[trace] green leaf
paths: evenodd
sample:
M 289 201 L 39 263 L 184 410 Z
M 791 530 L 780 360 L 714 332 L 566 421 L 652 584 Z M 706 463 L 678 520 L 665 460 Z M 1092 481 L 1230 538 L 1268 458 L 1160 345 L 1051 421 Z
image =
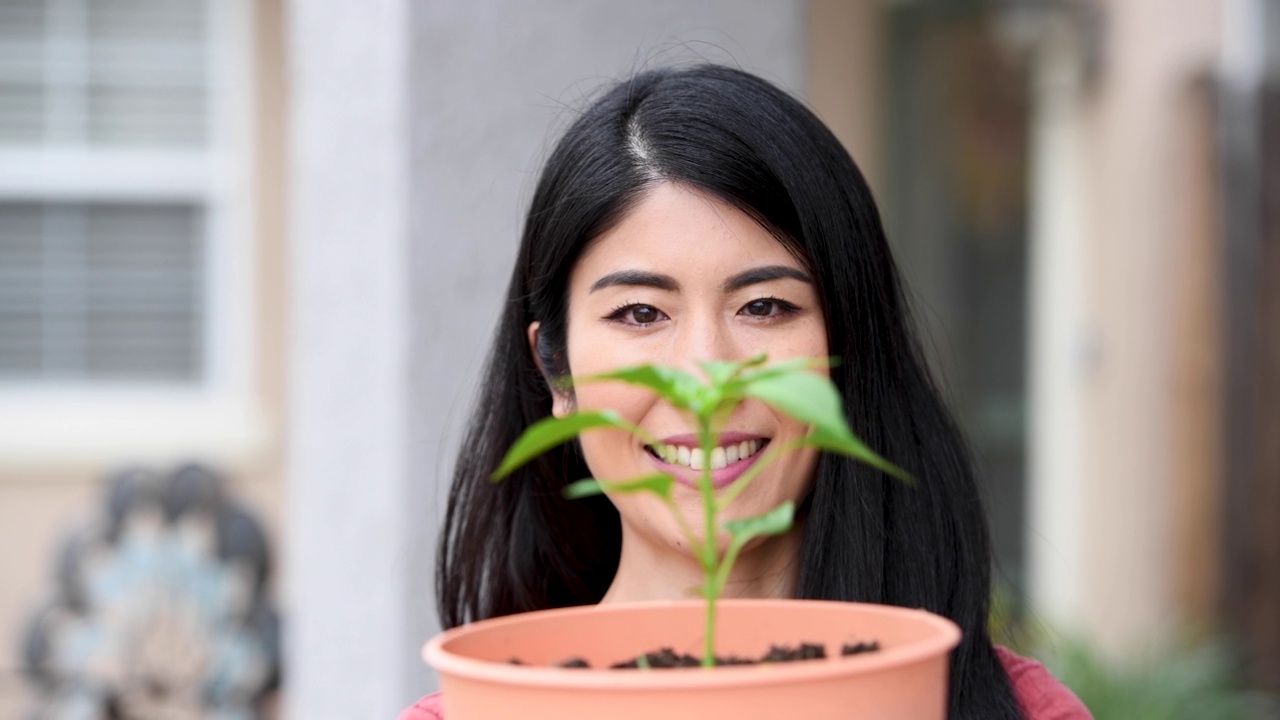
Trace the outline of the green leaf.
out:
M 808 371 L 792 369 L 784 374 L 768 374 L 747 379 L 744 383 L 743 392 L 745 396 L 757 398 L 803 423 L 815 426 L 829 436 L 839 438 L 851 438 L 852 434 L 844 418 L 842 401 L 833 383 L 827 378 Z
M 794 503 L 788 500 L 777 507 L 761 515 L 729 521 L 722 526 L 732 537 L 735 544 L 742 545 L 756 537 L 779 535 L 788 531 L 792 526 L 794 515 Z
M 741 397 L 722 397 L 709 418 L 710 426 L 714 435 L 718 435 L 731 418 L 734 412 L 741 401 Z
M 643 365 L 624 368 L 583 378 L 579 378 L 576 382 L 619 381 L 650 388 L 674 406 L 685 409 L 692 409 L 700 399 L 699 393 L 705 386 L 692 374 L 682 370 L 663 366 Z
M 759 399 L 800 421 L 813 426 L 813 431 L 804 439 L 804 444 L 823 450 L 850 456 L 909 483 L 914 483 L 914 478 L 905 471 L 881 457 L 855 436 L 845 420 L 841 398 L 831 379 L 806 370 L 798 361 L 789 361 L 767 367 L 743 379 L 745 395 Z
M 503 479 L 512 472 L 548 450 L 566 442 L 588 430 L 603 427 L 611 427 L 638 433 L 638 428 L 622 419 L 620 415 L 612 410 L 576 412 L 563 418 L 549 417 L 539 421 L 525 430 L 508 451 L 499 467 L 490 477 L 495 481 Z
M 803 439 L 803 444 L 827 451 L 849 456 L 874 467 L 911 485 L 915 485 L 915 478 L 903 469 L 889 462 L 872 450 L 851 433 L 846 436 L 833 435 L 825 432 L 820 428 L 816 428 Z
M 698 363 L 713 385 L 722 385 L 729 381 L 741 368 L 741 364 L 736 362 L 714 361 L 703 361 Z
M 572 483 L 564 488 L 562 492 L 563 496 L 568 499 L 577 499 L 602 494 L 606 491 L 597 480 L 593 478 L 587 478 Z
M 758 516 L 729 521 L 723 524 L 723 528 L 731 534 L 731 542 L 723 558 L 717 566 L 713 565 L 703 565 L 709 576 L 703 587 L 704 593 L 709 603 L 713 603 L 721 594 L 739 554 L 752 539 L 762 536 L 779 535 L 784 533 L 792 527 L 794 515 L 794 503 L 788 500 L 772 510 Z M 708 634 L 712 633 L 714 629 L 708 626 Z
M 701 368 L 708 378 L 712 386 L 724 386 L 729 385 L 731 381 L 745 372 L 766 362 L 768 356 L 761 354 L 742 361 L 703 361 L 698 363 Z
M 565 498 L 574 499 L 604 493 L 629 494 L 639 492 L 650 492 L 664 499 L 670 499 L 675 478 L 665 473 L 657 473 L 623 481 L 602 481 L 591 478 L 578 481 L 567 486 L 564 490 Z

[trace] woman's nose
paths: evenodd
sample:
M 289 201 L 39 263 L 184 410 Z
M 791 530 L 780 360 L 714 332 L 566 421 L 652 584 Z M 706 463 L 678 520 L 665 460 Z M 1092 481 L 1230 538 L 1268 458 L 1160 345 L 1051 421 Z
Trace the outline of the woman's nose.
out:
M 719 318 L 703 317 L 692 318 L 680 327 L 668 362 L 672 365 L 692 372 L 700 376 L 704 375 L 698 363 L 708 361 L 731 361 L 743 359 L 743 351 L 727 323 Z

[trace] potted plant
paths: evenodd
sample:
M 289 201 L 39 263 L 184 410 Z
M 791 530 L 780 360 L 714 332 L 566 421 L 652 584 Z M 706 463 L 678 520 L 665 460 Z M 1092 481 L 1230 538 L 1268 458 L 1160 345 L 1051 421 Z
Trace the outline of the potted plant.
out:
M 796 510 L 790 501 L 757 516 L 721 522 L 720 513 L 770 464 L 786 453 L 808 446 L 857 458 L 909 483 L 913 478 L 866 447 L 847 426 L 836 389 L 827 378 L 812 371 L 815 360 L 799 359 L 770 365 L 760 356 L 741 362 L 702 362 L 706 381 L 676 368 L 644 365 L 579 379 L 575 382 L 620 381 L 645 387 L 694 419 L 703 459 L 699 481 L 703 533 L 699 536 L 673 503 L 674 478 L 663 472 L 622 481 L 580 480 L 565 489 L 570 498 L 600 493 L 653 493 L 674 512 L 703 570 L 702 599 L 556 609 L 487 620 L 448 630 L 432 639 L 423 650 L 425 660 L 439 671 L 448 720 L 507 718 L 769 718 L 798 717 L 945 718 L 949 651 L 959 643 L 960 631 L 951 621 L 923 611 L 854 603 L 789 600 L 724 600 L 720 597 L 738 554 L 755 538 L 788 532 Z M 810 431 L 794 444 L 772 447 L 740 477 L 718 494 L 711 477 L 711 459 L 720 426 L 746 398 L 762 401 L 810 426 Z M 607 409 L 547 418 L 528 428 L 512 446 L 494 476 L 497 481 L 544 452 L 595 428 L 615 428 L 636 434 L 652 445 L 657 442 Z M 682 662 L 702 667 L 670 669 L 655 666 Z

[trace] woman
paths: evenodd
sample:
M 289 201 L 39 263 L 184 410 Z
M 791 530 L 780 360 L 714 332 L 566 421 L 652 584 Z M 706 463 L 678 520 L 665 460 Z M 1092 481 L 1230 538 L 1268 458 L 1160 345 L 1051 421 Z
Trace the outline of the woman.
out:
M 686 596 L 701 572 L 669 512 L 647 494 L 568 501 L 559 490 L 579 478 L 625 479 L 659 468 L 687 478 L 705 461 L 729 482 L 765 445 L 800 435 L 806 428 L 760 404 L 744 403 L 730 419 L 724 457 L 698 458 L 679 449 L 694 444 L 688 420 L 640 389 L 619 384 L 592 384 L 564 391 L 552 379 L 646 362 L 695 368 L 698 360 L 743 358 L 766 352 L 772 361 L 801 356 L 841 358 L 829 374 L 843 395 L 851 427 L 868 445 L 921 480 L 914 488 L 845 457 L 799 452 L 768 468 L 730 508 L 729 515 L 751 515 L 791 498 L 798 506 L 796 529 L 743 551 L 725 595 L 864 601 L 926 608 L 956 621 L 964 637 L 952 656 L 950 718 L 1089 718 L 1082 705 L 1038 665 L 993 646 L 987 631 L 990 549 L 981 501 L 964 442 L 928 374 L 912 332 L 898 276 L 870 190 L 846 151 L 814 115 L 786 93 L 747 73 L 715 65 L 645 72 L 612 87 L 575 121 L 547 161 L 532 203 L 480 397 L 456 467 L 439 554 L 437 589 L 443 626 L 507 614 L 562 606 Z M 551 413 L 561 415 L 574 408 L 610 407 L 661 440 L 657 448 L 619 431 L 595 431 L 538 459 L 498 486 L 487 481 L 505 451 L 524 428 Z M 439 698 L 429 697 L 402 717 L 438 718 Z M 690 518 L 697 494 L 685 486 L 676 491 Z

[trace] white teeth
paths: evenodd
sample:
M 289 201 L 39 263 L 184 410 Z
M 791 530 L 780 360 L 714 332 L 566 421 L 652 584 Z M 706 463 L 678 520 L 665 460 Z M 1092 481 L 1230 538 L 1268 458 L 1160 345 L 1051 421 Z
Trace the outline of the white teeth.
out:
M 701 449 L 680 445 L 656 444 L 650 447 L 654 454 L 668 463 L 682 465 L 698 471 L 708 466 L 713 470 L 717 470 L 739 461 L 747 459 L 758 452 L 764 444 L 762 440 L 751 440 L 732 445 L 717 447 L 712 450 L 709 457 Z
M 727 459 L 726 450 L 721 447 L 717 447 L 712 450 L 710 458 L 710 468 L 713 470 L 717 470 L 723 468 L 727 465 Z

